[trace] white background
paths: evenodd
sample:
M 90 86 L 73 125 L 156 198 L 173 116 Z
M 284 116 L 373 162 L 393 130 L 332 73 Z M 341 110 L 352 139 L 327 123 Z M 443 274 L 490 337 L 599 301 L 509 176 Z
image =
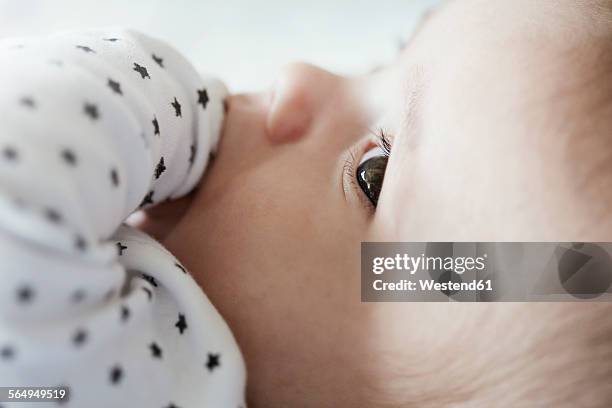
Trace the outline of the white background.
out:
M 306 61 L 340 73 L 358 73 L 391 60 L 396 53 L 401 40 L 408 36 L 422 12 L 439 0 L 321 0 L 293 1 L 271 0 L 266 1 L 232 0 L 213 1 L 181 0 L 104 0 L 94 1 L 72 0 L 0 0 L 0 37 L 46 34 L 58 30 L 96 28 L 114 26 L 134 28 L 167 41 L 179 49 L 201 70 L 219 76 L 227 82 L 233 92 L 258 90 L 270 85 L 282 66 L 291 61 Z

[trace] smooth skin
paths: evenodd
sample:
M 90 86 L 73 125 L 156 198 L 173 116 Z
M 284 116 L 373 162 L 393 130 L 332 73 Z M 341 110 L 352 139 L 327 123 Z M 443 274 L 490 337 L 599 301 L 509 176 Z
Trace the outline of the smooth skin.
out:
M 612 112 L 612 48 L 611 9 L 608 1 L 496 0 L 453 1 L 425 19 L 395 63 L 360 77 L 342 77 L 306 64 L 289 65 L 272 90 L 259 94 L 232 96 L 218 154 L 200 186 L 190 198 L 152 212 L 147 226 L 190 270 L 232 328 L 244 354 L 249 372 L 248 397 L 251 407 L 303 407 L 566 406 L 609 406 L 610 390 L 597 384 L 610 384 L 609 357 L 610 306 L 594 304 L 365 304 L 360 302 L 360 241 L 609 241 L 612 236 L 612 218 L 609 213 Z M 383 127 L 394 141 L 378 206 L 375 210 L 353 179 L 360 157 L 376 143 L 371 130 Z

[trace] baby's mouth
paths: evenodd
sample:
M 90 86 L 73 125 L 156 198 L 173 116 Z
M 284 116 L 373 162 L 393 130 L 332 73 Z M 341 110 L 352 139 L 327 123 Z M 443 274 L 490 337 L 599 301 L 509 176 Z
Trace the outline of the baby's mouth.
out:
M 220 132 L 218 144 L 211 154 L 200 185 L 205 184 L 209 174 L 217 162 L 227 160 L 233 163 L 233 167 L 247 157 L 252 156 L 254 147 L 260 139 L 259 135 L 265 131 L 265 124 L 269 111 L 271 99 L 271 91 L 256 93 L 248 93 L 230 94 L 223 99 L 224 118 L 220 126 Z
M 232 94 L 225 98 L 224 103 L 226 118 L 233 114 L 237 113 L 241 110 L 245 110 L 249 111 L 256 110 L 260 111 L 264 108 L 266 113 L 269 111 L 273 97 L 273 91 L 270 90 L 258 93 L 246 93 Z
M 227 96 L 224 101 L 225 116 L 222 127 L 221 133 L 220 146 L 224 144 L 223 142 L 228 136 L 232 138 L 236 137 L 248 139 L 249 135 L 259 131 L 259 123 L 265 125 L 268 121 L 270 115 L 273 98 L 273 90 L 266 90 L 266 91 L 255 93 L 246 93 L 232 94 Z M 232 134 L 236 128 L 240 129 L 240 135 L 234 135 Z M 252 127 L 256 124 L 257 129 Z

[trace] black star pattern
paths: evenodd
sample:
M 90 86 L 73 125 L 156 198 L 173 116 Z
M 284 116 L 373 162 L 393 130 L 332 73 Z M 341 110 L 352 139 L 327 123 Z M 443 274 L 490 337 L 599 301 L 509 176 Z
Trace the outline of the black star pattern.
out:
M 160 135 L 160 130 L 158 121 L 155 115 L 152 123 L 154 127 L 154 135 Z
M 176 117 L 182 117 L 182 115 L 181 106 L 176 97 L 174 97 L 174 101 L 171 104 L 175 110 L 175 113 Z
M 130 315 L 130 309 L 126 306 L 122 306 L 120 312 L 120 320 L 123 322 L 127 321 L 129 319 Z
M 120 382 L 123 376 L 123 372 L 122 368 L 118 365 L 116 365 L 111 368 L 110 375 L 110 380 L 111 384 L 116 385 Z
M 102 40 L 110 42 L 115 42 L 120 40 L 117 38 L 105 38 Z
M 0 357 L 4 360 L 9 360 L 13 359 L 15 355 L 15 351 L 12 347 L 8 346 L 3 346 L 0 350 Z
M 61 156 L 64 161 L 69 165 L 74 166 L 77 164 L 77 160 L 76 156 L 72 150 L 68 149 L 63 149 L 61 153 Z
M 157 345 L 158 344 L 154 342 L 149 345 L 152 355 L 153 358 L 161 359 L 162 357 L 163 352 L 161 348 Z
M 144 286 L 140 288 L 147 294 L 147 296 L 149 301 L 153 300 L 152 299 L 152 293 L 150 289 Z
M 18 154 L 16 150 L 12 147 L 6 147 L 2 150 L 2 154 L 5 159 L 9 161 L 14 161 L 18 158 Z
M 119 177 L 118 172 L 116 168 L 112 168 L 114 169 L 111 169 L 110 176 L 111 182 L 114 187 L 118 187 L 119 183 Z
M 184 273 L 187 274 L 187 270 L 180 264 L 177 262 L 175 262 L 175 266 Z
M 150 76 L 147 69 L 143 66 L 139 65 L 138 63 L 134 63 L 134 65 L 133 70 L 139 73 L 140 74 L 142 79 L 148 78 L 149 80 L 150 78 Z
M 20 99 L 20 103 L 21 105 L 32 109 L 36 107 L 36 103 L 32 97 L 29 97 L 27 96 Z
M 95 53 L 95 51 L 88 46 L 78 45 L 76 45 L 76 48 L 81 50 L 87 53 Z
M 206 365 L 207 368 L 211 373 L 215 368 L 220 367 L 220 354 L 218 354 L 208 353 L 208 359 Z
M 191 164 L 193 164 L 195 160 L 197 150 L 195 145 L 192 144 L 190 147 L 190 151 L 189 162 Z
M 124 245 L 120 242 L 117 242 L 116 245 L 118 250 L 118 254 L 119 256 L 123 255 L 124 249 L 125 251 L 128 247 Z
M 159 179 L 166 169 L 166 167 L 164 163 L 164 159 L 162 156 L 156 167 L 155 172 L 155 179 Z
M 201 104 L 204 110 L 206 109 L 207 104 L 209 101 L 209 99 L 207 91 L 204 87 L 202 90 L 197 90 L 198 96 L 198 104 Z
M 99 117 L 99 113 L 97 105 L 90 103 L 86 102 L 84 105 L 84 113 L 92 120 L 97 120 Z
M 159 57 L 154 54 L 152 54 L 152 59 L 162 68 L 164 68 L 163 62 L 163 58 Z
M 61 215 L 58 211 L 51 208 L 48 208 L 44 210 L 45 217 L 46 217 L 48 221 L 56 224 L 61 223 L 62 219 Z
M 183 314 L 179 314 L 178 316 L 178 320 L 175 325 L 175 327 L 177 327 L 181 335 L 182 333 L 188 328 L 185 317 Z
M 82 302 L 85 298 L 86 296 L 86 292 L 82 289 L 78 289 L 72 294 L 71 299 L 73 303 L 78 303 Z
M 153 202 L 153 197 L 154 191 L 150 190 L 147 194 L 143 199 L 139 207 L 142 207 L 148 204 L 152 204 Z
M 34 292 L 32 288 L 28 286 L 23 286 L 17 289 L 17 299 L 19 303 L 29 303 L 33 300 L 34 296 Z
M 117 94 L 122 95 L 122 92 L 120 83 L 115 81 L 110 78 L 109 78 L 107 83 L 110 89 Z
M 152 286 L 157 287 L 158 287 L 158 285 L 155 279 L 151 276 L 143 273 L 142 275 L 141 273 L 142 278 L 149 282 Z
M 72 338 L 72 340 L 73 344 L 77 347 L 81 347 L 86 341 L 88 336 L 86 331 L 82 329 L 78 329 L 75 333 Z
M 87 243 L 83 237 L 79 235 L 78 234 L 75 238 L 75 245 L 76 249 L 82 252 L 86 250 L 87 248 Z

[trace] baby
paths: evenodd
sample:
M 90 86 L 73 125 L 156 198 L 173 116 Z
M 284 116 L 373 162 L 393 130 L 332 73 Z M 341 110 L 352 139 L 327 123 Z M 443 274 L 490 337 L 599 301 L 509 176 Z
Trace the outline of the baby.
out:
M 121 224 L 132 211 L 185 195 L 197 184 L 218 141 L 224 114 L 223 101 L 228 92 L 218 80 L 202 78 L 180 54 L 161 42 L 131 31 L 114 30 L 60 35 L 37 39 L 4 42 L 0 52 L 2 132 L 0 138 L 0 257 L 4 260 L 0 272 L 0 385 L 15 387 L 35 386 L 68 388 L 68 395 L 60 402 L 73 407 L 161 407 L 244 407 L 245 369 L 241 354 L 228 327 L 179 260 L 147 235 Z
M 200 80 L 180 57 L 165 46 L 135 33 L 99 33 L 49 38 L 33 44 L 17 44 L 2 51 L 2 168 L 2 313 L 0 381 L 10 385 L 65 385 L 71 390 L 68 406 L 239 407 L 243 402 L 245 365 L 249 373 L 247 396 L 250 407 L 376 407 L 612 407 L 612 329 L 610 304 L 568 304 L 360 303 L 360 242 L 374 241 L 611 241 L 612 142 L 612 4 L 608 1 L 463 0 L 451 2 L 425 18 L 395 62 L 365 75 L 346 78 L 303 63 L 288 66 L 271 91 L 258 94 L 228 96 L 223 131 L 213 160 L 198 185 L 208 155 L 217 140 L 225 91 L 217 82 Z M 142 233 L 118 224 L 140 205 L 148 211 L 141 228 L 161 241 L 176 259 Z M 244 356 L 244 363 L 229 331 L 198 285 L 228 322 Z
M 360 243 L 364 241 L 612 241 L 612 140 L 612 3 L 604 0 L 452 0 L 424 19 L 395 62 L 367 74 L 346 78 L 307 64 L 291 64 L 283 72 L 270 92 L 231 96 L 218 153 L 197 193 L 173 210 L 169 207 L 152 219 L 150 226 L 170 250 L 186 264 L 230 326 L 244 355 L 249 375 L 247 391 L 249 404 L 264 407 L 511 407 L 612 407 L 612 312 L 610 304 L 508 304 L 360 303 Z M 363 169 L 379 176 L 359 178 Z

